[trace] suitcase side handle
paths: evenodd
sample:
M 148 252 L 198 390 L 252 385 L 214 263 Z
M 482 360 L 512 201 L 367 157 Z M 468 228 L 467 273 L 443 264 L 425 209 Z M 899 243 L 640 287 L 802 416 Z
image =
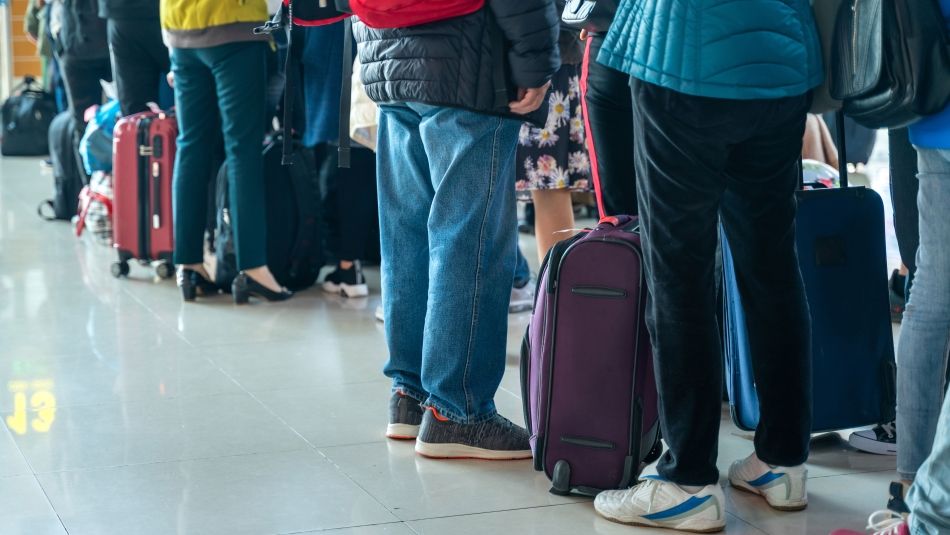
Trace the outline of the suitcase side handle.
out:
M 151 166 L 152 184 L 152 225 L 153 229 L 157 229 L 161 228 L 161 214 L 162 210 L 161 167 L 159 161 L 153 161 Z

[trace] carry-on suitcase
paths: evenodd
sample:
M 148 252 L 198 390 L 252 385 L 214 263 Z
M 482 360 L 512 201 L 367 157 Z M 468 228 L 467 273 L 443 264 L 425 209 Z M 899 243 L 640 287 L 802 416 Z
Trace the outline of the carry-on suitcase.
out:
M 642 268 L 642 255 L 637 220 L 629 216 L 605 217 L 595 229 L 586 231 L 555 245 L 547 256 L 541 269 L 534 311 L 523 342 L 521 360 L 521 379 L 526 423 L 529 430 L 536 470 L 543 471 L 553 482 L 551 493 L 595 495 L 599 490 L 625 488 L 635 483 L 643 465 L 657 459 L 660 453 L 658 403 L 651 346 L 645 322 L 646 283 Z
M 175 158 L 178 125 L 174 115 L 156 111 L 148 111 L 125 117 L 116 124 L 114 136 L 113 191 L 114 244 L 119 260 L 112 265 L 112 274 L 118 278 L 129 274 L 129 261 L 135 259 L 145 264 L 157 261 L 156 274 L 163 278 L 171 277 L 174 272 L 172 263 L 173 233 L 171 184 Z
M 832 431 L 892 421 L 895 413 L 895 373 L 894 350 L 889 310 L 883 201 L 877 193 L 866 187 L 848 187 L 845 150 L 841 149 L 840 188 L 797 191 L 798 210 L 796 232 L 799 261 L 811 315 L 812 340 L 813 432 Z M 727 236 L 723 233 L 722 238 L 725 297 L 725 336 L 724 343 L 727 383 L 733 420 L 740 429 L 755 430 L 759 421 L 759 407 L 744 313 Z M 839 147 L 844 146 L 839 129 Z

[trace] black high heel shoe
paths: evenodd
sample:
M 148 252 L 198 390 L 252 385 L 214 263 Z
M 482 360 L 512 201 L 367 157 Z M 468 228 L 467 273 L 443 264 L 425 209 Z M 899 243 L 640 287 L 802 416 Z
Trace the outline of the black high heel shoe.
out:
M 217 294 L 219 289 L 214 283 L 208 280 L 198 272 L 191 269 L 183 268 L 178 271 L 177 278 L 177 282 L 182 292 L 183 300 L 187 302 L 195 301 L 198 295 L 207 296 Z
M 293 296 L 293 292 L 285 290 L 278 292 L 271 290 L 258 282 L 244 272 L 240 272 L 234 280 L 232 284 L 232 293 L 235 304 L 245 304 L 249 302 L 249 298 L 253 296 L 270 301 L 285 301 Z

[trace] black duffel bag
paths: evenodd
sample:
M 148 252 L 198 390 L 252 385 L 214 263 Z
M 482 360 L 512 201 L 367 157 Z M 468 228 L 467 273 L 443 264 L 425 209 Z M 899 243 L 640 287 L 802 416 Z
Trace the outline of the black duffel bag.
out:
M 845 113 L 859 123 L 870 128 L 899 128 L 941 111 L 950 103 L 950 39 L 938 0 L 845 0 L 841 5 L 837 16 L 834 40 L 831 94 L 835 99 L 842 100 Z
M 48 131 L 51 123 L 57 112 L 54 96 L 42 90 L 32 76 L 27 76 L 2 106 L 2 138 L 0 138 L 0 153 L 5 156 L 39 156 L 48 154 Z

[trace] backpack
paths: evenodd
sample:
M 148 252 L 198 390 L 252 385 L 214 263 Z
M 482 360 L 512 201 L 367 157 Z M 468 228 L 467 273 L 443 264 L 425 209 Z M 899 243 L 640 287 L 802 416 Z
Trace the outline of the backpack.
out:
M 54 49 L 57 54 L 82 59 L 97 59 L 109 57 L 109 48 L 107 36 L 107 23 L 105 19 L 99 18 L 97 0 L 58 0 L 52 4 L 51 20 L 58 20 L 57 24 L 50 23 L 52 27 L 58 27 L 59 31 L 54 35 Z
M 324 249 L 322 223 L 321 196 L 316 166 L 312 151 L 304 149 L 295 143 L 291 145 L 292 165 L 283 166 L 281 162 L 284 140 L 277 136 L 264 147 L 265 198 L 267 225 L 267 251 L 268 267 L 281 285 L 295 291 L 304 289 L 314 284 L 324 263 Z M 231 220 L 227 166 L 223 165 L 218 175 L 216 188 L 217 220 L 216 228 L 209 240 L 209 247 L 216 255 L 215 283 L 225 291 L 230 292 L 232 282 L 238 273 Z
M 76 215 L 80 192 L 84 184 L 84 179 L 79 167 L 79 157 L 75 149 L 74 141 L 75 121 L 73 115 L 67 110 L 57 115 L 53 120 L 49 128 L 49 139 L 50 156 L 54 181 L 54 198 L 42 202 L 38 208 L 38 215 L 47 220 L 69 220 Z M 52 209 L 52 214 L 44 213 L 44 209 Z
M 111 173 L 113 166 L 113 132 L 120 115 L 119 101 L 114 100 L 96 108 L 95 115 L 88 123 L 79 144 L 79 151 L 87 174 L 91 175 L 97 171 Z
M 49 153 L 48 132 L 51 123 L 56 114 L 55 98 L 36 84 L 34 77 L 26 76 L 21 84 L 14 89 L 13 95 L 4 102 L 2 108 L 2 138 L 0 138 L 0 153 L 5 156 L 36 156 L 45 155 Z
M 836 21 L 832 64 L 831 97 L 843 101 L 844 113 L 860 124 L 871 129 L 903 127 L 942 110 L 950 103 L 950 35 L 938 0 L 861 0 L 842 1 Z

